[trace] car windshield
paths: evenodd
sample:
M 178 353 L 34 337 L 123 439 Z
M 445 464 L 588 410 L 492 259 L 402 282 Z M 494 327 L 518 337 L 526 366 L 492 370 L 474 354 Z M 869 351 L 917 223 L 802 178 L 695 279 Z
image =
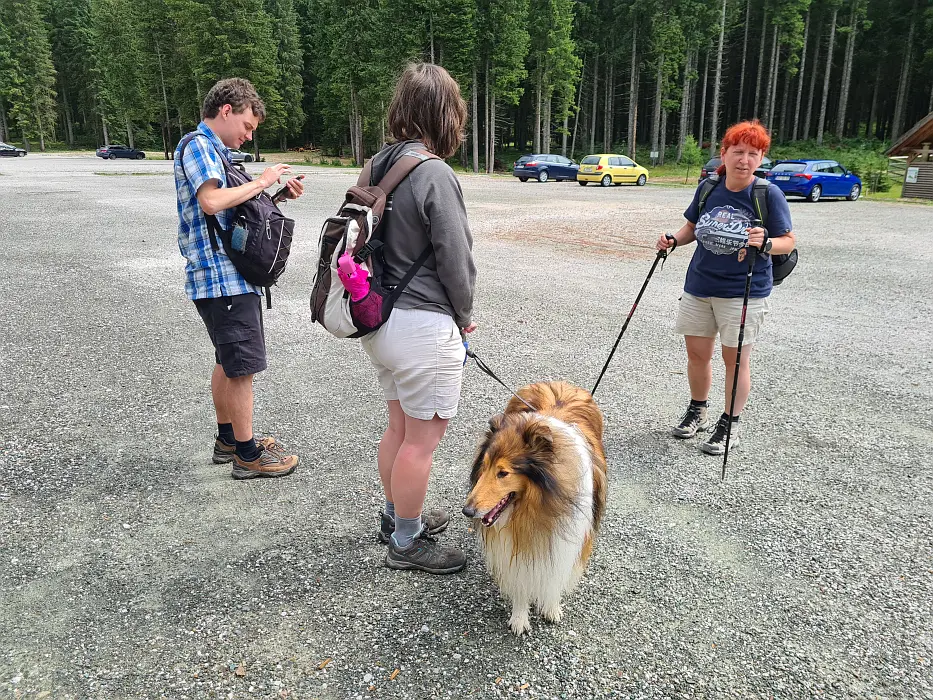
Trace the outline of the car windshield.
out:
M 721 158 L 713 158 L 708 161 L 704 167 L 706 170 L 717 169 L 721 164 Z
M 771 168 L 771 173 L 784 172 L 801 172 L 805 169 L 806 165 L 801 163 L 779 163 Z
M 581 162 L 581 164 L 588 165 L 592 165 L 599 164 L 600 160 L 600 157 L 596 155 L 591 155 L 584 158 Z

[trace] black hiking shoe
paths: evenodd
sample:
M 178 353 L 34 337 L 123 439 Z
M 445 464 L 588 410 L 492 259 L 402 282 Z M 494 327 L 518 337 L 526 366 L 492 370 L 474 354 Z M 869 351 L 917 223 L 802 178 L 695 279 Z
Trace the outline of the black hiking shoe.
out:
M 450 521 L 449 515 L 444 511 L 438 509 L 425 512 L 422 515 L 423 530 L 429 535 L 434 536 L 446 530 Z M 394 518 L 380 511 L 381 521 L 380 529 L 378 535 L 379 542 L 387 545 L 395 529 L 395 523 Z
M 715 455 L 724 455 L 728 425 L 728 417 L 724 414 L 719 420 L 712 435 L 704 442 L 698 443 L 698 449 L 706 454 Z M 739 423 L 736 421 L 732 421 L 731 432 L 729 442 L 730 451 L 736 447 L 739 443 Z
M 709 424 L 708 411 L 707 407 L 696 406 L 690 403 L 679 424 L 673 427 L 672 433 L 676 438 L 686 439 L 695 436 L 697 432 L 708 430 Z
M 423 530 L 406 549 L 399 549 L 394 541 L 390 539 L 384 563 L 387 568 L 399 570 L 418 570 L 437 575 L 453 574 L 463 569 L 466 563 L 466 557 L 464 553 L 457 549 L 450 547 L 444 547 L 438 544 L 435 538 L 427 534 Z

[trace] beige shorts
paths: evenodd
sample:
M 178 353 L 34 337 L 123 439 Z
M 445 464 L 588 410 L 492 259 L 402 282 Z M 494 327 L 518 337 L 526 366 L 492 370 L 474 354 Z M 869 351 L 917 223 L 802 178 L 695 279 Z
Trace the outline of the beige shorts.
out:
M 361 338 L 361 344 L 377 370 L 379 381 L 387 401 L 398 400 L 405 414 L 417 419 L 430 420 L 436 415 L 446 419 L 454 417 L 458 410 L 465 353 L 459 330 L 451 317 L 439 312 L 420 309 L 394 309 L 386 323 L 375 332 Z
M 703 298 L 694 296 L 684 292 L 681 298 L 675 329 L 676 333 L 687 336 L 714 337 L 719 333 L 721 345 L 733 348 L 737 347 L 743 302 L 743 298 Z M 770 298 L 749 299 L 743 341 L 743 346 L 755 343 L 765 318 L 770 311 Z

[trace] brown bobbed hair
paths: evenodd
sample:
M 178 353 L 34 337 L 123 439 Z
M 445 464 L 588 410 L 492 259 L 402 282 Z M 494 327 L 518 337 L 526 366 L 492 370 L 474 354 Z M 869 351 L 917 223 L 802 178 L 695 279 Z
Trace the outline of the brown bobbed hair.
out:
M 421 140 L 432 153 L 442 158 L 448 158 L 454 154 L 462 141 L 467 115 L 467 106 L 461 95 L 458 83 L 444 68 L 431 63 L 414 63 L 407 67 L 398 81 L 388 112 L 388 127 L 391 134 L 398 141 Z
M 202 118 L 215 118 L 224 104 L 231 104 L 234 114 L 240 114 L 250 107 L 253 115 L 261 121 L 265 121 L 266 113 L 265 105 L 251 82 L 241 78 L 227 78 L 219 81 L 210 89 L 205 98 L 202 107 Z

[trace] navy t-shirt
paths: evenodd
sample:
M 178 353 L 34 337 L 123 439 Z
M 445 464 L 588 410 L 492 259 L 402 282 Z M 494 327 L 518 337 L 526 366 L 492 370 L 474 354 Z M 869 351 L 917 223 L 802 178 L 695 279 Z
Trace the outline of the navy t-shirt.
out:
M 743 190 L 736 192 L 729 191 L 722 180 L 709 194 L 702 213 L 698 209 L 700 186 L 696 191 L 692 202 L 684 213 L 685 218 L 696 225 L 697 246 L 687 272 L 684 290 L 692 296 L 726 298 L 743 297 L 748 266 L 746 260 L 747 230 L 756 217 L 752 194 L 754 183 Z M 791 216 L 785 196 L 778 186 L 770 182 L 767 193 L 768 213 L 767 229 L 770 237 L 783 236 L 792 230 Z M 773 286 L 771 255 L 757 255 L 750 290 L 750 298 L 761 298 L 769 296 Z

